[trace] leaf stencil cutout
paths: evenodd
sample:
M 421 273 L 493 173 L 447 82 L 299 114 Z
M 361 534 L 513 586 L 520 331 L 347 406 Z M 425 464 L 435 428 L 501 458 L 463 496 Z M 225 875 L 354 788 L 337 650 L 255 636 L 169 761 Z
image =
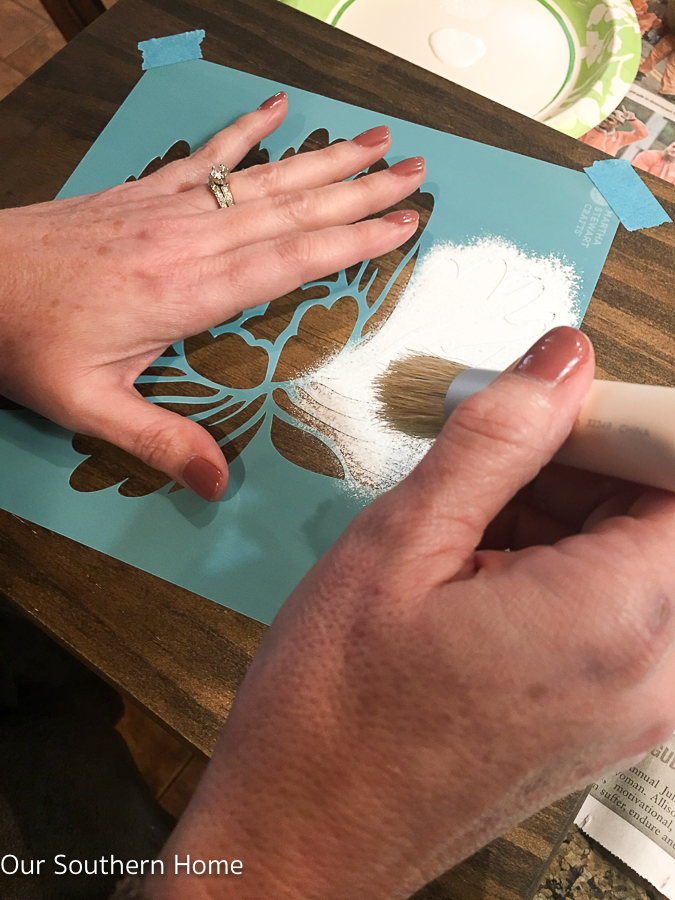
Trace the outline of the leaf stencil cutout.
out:
M 150 161 L 140 174 L 138 180 L 152 174 L 172 162 L 189 157 L 191 153 L 189 144 L 186 141 L 182 140 L 177 142 L 161 157 L 156 157 Z M 136 181 L 137 179 L 134 175 L 127 177 L 126 182 Z
M 237 403 L 211 415 L 209 418 L 199 421 L 219 444 L 244 425 L 252 420 L 262 407 L 266 398 L 266 394 L 262 394 L 252 401 L 247 403 Z M 225 445 L 221 445 L 225 450 Z
M 318 305 L 310 306 L 303 315 L 298 327 L 297 335 L 290 337 L 286 342 L 281 352 L 273 377 L 274 382 L 292 381 L 317 369 L 325 359 L 342 350 L 351 336 L 359 316 L 359 307 L 357 302 L 352 296 L 346 296 L 339 299 L 329 308 Z
M 418 259 L 418 252 L 416 252 L 401 270 L 377 309 L 369 318 L 361 330 L 361 337 L 367 337 L 376 333 L 385 323 L 396 307 L 410 280 Z
M 261 148 L 261 144 L 259 143 L 253 146 L 242 159 L 232 170 L 234 172 L 243 170 L 254 166 L 267 164 L 270 160 L 269 153 L 266 149 Z
M 214 338 L 210 332 L 204 332 L 185 341 L 184 348 L 192 369 L 205 378 L 215 383 L 229 388 L 243 390 L 258 387 L 265 378 L 269 363 L 269 357 L 265 348 L 249 344 L 237 333 L 227 332 Z
M 166 366 L 150 366 L 140 374 L 143 376 L 170 377 L 175 378 L 181 378 L 185 377 L 185 373 L 182 370 Z
M 342 142 L 343 138 L 330 142 L 328 131 L 324 128 L 320 128 L 311 133 L 303 142 L 297 151 L 293 148 L 288 148 L 280 157 L 282 160 L 287 159 L 297 154 L 323 149 L 329 145 Z
M 339 459 L 326 443 L 311 433 L 288 423 L 274 415 L 271 430 L 271 437 L 272 443 L 279 453 L 291 462 L 297 464 L 301 464 L 304 469 L 335 478 L 344 479 L 345 475 L 344 469 Z
M 419 241 L 433 211 L 434 196 L 419 190 L 391 209 L 415 208 L 421 217 L 417 232 L 399 249 L 303 285 L 255 310 L 236 313 L 219 325 L 168 348 L 135 385 L 147 400 L 174 412 L 193 417 L 217 442 L 230 463 L 261 433 L 287 461 L 310 472 L 341 481 L 370 477 L 370 468 L 361 464 L 356 453 L 341 445 L 345 430 L 331 422 L 330 410 L 317 403 L 311 413 L 297 398 L 308 399 L 307 378 L 317 376 L 333 361 L 373 339 L 384 328 L 396 310 L 417 266 Z M 117 485 L 122 496 L 137 497 L 164 488 L 172 480 L 105 442 L 77 434 L 73 439 L 73 448 L 86 457 L 71 474 L 71 487 L 81 491 L 94 491 Z M 329 132 L 321 127 L 308 135 L 298 148 L 288 148 L 282 159 L 329 146 Z M 150 161 L 140 178 L 190 153 L 187 143 L 178 141 L 165 155 Z M 269 157 L 259 144 L 246 156 L 238 168 L 265 164 Z M 368 172 L 384 171 L 389 165 L 381 159 Z
M 267 340 L 273 343 L 291 323 L 294 314 L 299 305 L 309 300 L 325 299 L 331 292 L 327 285 L 321 284 L 307 286 L 306 288 L 300 287 L 279 298 L 271 301 L 263 314 L 249 318 L 243 323 L 242 327 L 256 338 Z
M 77 434 L 72 439 L 72 446 L 77 452 L 90 457 L 78 465 L 71 475 L 70 484 L 76 491 L 87 492 L 97 491 L 119 484 L 119 494 L 128 497 L 141 497 L 160 489 L 173 480 L 169 476 L 148 466 L 132 455 L 109 443 L 98 438 Z
M 183 390 L 184 383 L 168 382 L 142 382 L 135 385 L 136 389 L 142 396 L 146 397 L 183 395 L 186 392 Z M 190 382 L 185 387 L 189 387 L 189 396 L 200 397 L 210 397 L 215 396 L 219 392 L 217 388 L 212 388 L 200 383 Z

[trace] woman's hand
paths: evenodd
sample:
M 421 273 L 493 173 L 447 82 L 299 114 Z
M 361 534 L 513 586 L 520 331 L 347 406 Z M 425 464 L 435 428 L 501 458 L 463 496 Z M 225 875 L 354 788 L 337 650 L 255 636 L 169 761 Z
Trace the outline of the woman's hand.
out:
M 132 385 L 141 372 L 172 343 L 219 324 L 240 311 L 282 295 L 303 283 L 395 249 L 415 232 L 418 218 L 414 212 L 396 212 L 379 219 L 358 221 L 400 201 L 417 188 L 424 178 L 424 161 L 415 158 L 355 181 L 343 181 L 379 160 L 390 148 L 389 130 L 383 126 L 319 151 L 233 173 L 229 180 L 236 206 L 221 210 L 206 183 L 214 163 L 234 168 L 250 149 L 280 125 L 288 108 L 283 91 L 226 129 L 185 160 L 172 163 L 149 177 L 96 194 L 0 212 L 0 269 L 4 274 L 0 297 L 0 393 L 69 428 L 113 442 L 211 501 L 221 498 L 227 486 L 227 466 L 216 441 L 198 424 L 144 400 Z
M 593 376 L 593 353 L 588 340 L 574 329 L 560 327 L 544 338 L 514 367 L 457 409 L 426 458 L 405 481 L 364 510 L 297 588 L 275 619 L 244 681 L 202 784 L 163 855 L 172 874 L 174 858 L 241 859 L 244 873 L 239 878 L 171 876 L 148 886 L 149 897 L 333 900 L 401 900 L 518 821 L 601 772 L 626 767 L 671 733 L 675 725 L 675 495 L 555 466 L 544 468 L 569 433 Z

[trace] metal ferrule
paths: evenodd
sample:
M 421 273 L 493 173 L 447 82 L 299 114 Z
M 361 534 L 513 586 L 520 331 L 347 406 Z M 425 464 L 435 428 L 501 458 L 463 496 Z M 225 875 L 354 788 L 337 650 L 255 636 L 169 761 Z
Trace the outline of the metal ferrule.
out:
M 447 419 L 460 403 L 469 396 L 485 388 L 494 381 L 501 372 L 494 370 L 468 368 L 455 377 L 448 389 L 444 403 L 444 411 Z

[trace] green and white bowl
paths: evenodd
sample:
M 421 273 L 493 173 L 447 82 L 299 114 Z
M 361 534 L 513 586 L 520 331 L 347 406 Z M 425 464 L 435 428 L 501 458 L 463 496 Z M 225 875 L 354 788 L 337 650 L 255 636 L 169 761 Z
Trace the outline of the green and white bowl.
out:
M 547 124 L 577 138 L 605 118 L 621 102 L 634 79 L 640 59 L 640 31 L 630 0 L 281 0 L 288 5 L 305 12 Z

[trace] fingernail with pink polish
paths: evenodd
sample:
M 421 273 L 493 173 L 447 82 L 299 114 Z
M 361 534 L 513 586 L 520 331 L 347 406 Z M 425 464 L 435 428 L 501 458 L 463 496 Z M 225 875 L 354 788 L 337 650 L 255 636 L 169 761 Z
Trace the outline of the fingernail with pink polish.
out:
M 541 338 L 530 348 L 513 369 L 514 374 L 529 377 L 552 384 L 559 384 L 572 374 L 588 357 L 590 352 L 590 341 L 578 330 L 568 326 L 561 326 L 551 330 Z
M 351 140 L 361 147 L 375 147 L 388 141 L 390 136 L 390 132 L 388 126 L 377 126 L 358 135 Z
M 389 172 L 399 176 L 408 177 L 422 172 L 425 168 L 425 161 L 423 157 L 413 157 L 404 160 L 393 165 L 389 168 Z
M 266 100 L 259 106 L 258 110 L 269 110 L 274 108 L 281 103 L 287 99 L 287 95 L 285 91 L 281 91 Z
M 224 477 L 223 472 L 207 460 L 199 456 L 192 456 L 183 467 L 182 479 L 189 488 L 204 499 L 210 501 L 215 499 Z
M 399 226 L 409 225 L 418 222 L 419 218 L 419 214 L 411 210 L 399 210 L 387 214 L 381 218 L 382 220 L 391 224 Z

